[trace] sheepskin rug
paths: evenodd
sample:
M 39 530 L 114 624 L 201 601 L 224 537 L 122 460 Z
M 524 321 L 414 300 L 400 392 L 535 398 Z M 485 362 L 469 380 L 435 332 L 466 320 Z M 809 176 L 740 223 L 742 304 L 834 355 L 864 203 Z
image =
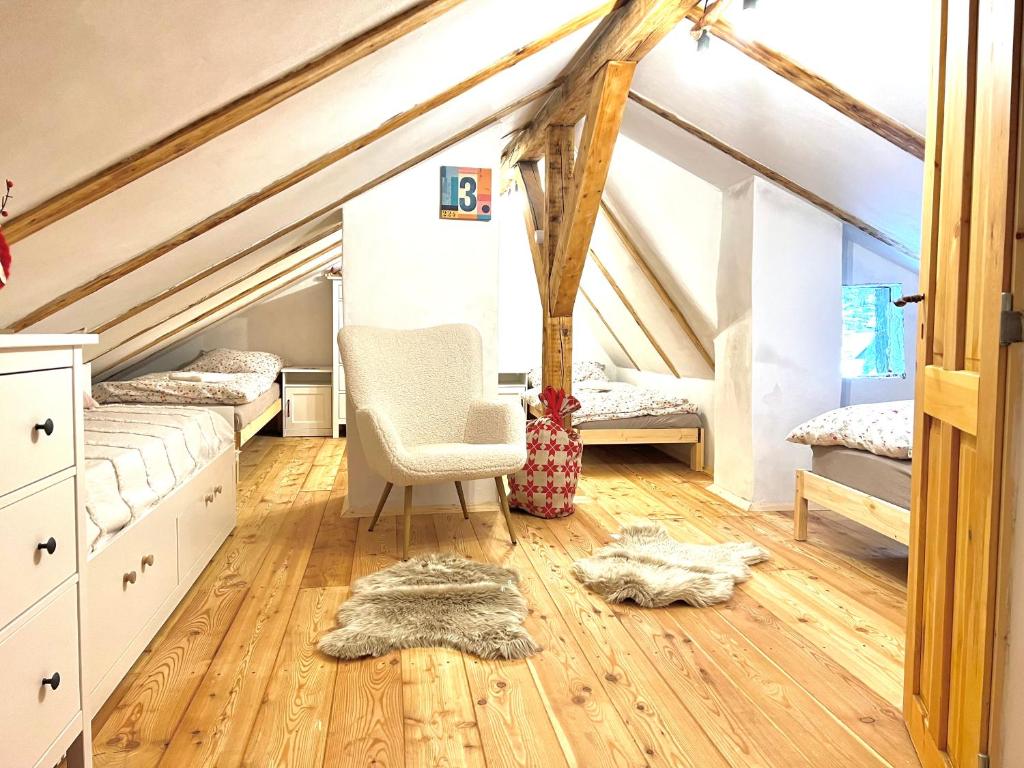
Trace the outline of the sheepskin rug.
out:
M 325 635 L 318 645 L 324 653 L 343 659 L 383 655 L 393 650 L 414 647 L 446 646 L 487 659 L 515 659 L 528 657 L 541 649 L 521 625 L 529 609 L 517 586 L 518 576 L 515 571 L 469 560 L 455 554 L 432 554 L 402 562 L 355 581 L 349 600 L 341 606 L 337 615 L 338 628 Z
M 644 607 L 660 607 L 679 601 L 698 607 L 703 607 L 726 601 L 732 596 L 734 585 L 750 578 L 749 565 L 768 560 L 768 551 L 752 543 L 729 543 L 718 545 L 699 545 L 682 543 L 672 538 L 659 524 L 624 527 L 616 541 L 600 549 L 593 556 L 574 562 L 573 574 L 583 584 L 610 602 L 631 600 Z

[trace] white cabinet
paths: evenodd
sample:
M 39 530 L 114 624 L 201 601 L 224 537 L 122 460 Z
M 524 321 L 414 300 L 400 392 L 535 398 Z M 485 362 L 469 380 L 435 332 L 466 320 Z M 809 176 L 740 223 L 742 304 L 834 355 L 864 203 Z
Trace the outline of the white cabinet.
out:
M 287 367 L 282 370 L 282 395 L 283 433 L 284 437 L 303 436 L 333 436 L 333 409 L 335 405 L 335 395 L 332 368 L 324 367 Z

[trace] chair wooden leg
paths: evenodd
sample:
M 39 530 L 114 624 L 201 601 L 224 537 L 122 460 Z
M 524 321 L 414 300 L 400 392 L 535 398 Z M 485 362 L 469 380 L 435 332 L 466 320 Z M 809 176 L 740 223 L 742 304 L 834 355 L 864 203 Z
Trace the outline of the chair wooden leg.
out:
M 501 510 L 505 518 L 511 541 L 513 544 L 517 544 L 517 539 L 513 527 L 508 500 L 505 489 L 503 478 L 499 476 L 494 478 L 500 504 Z
M 370 523 L 368 530 L 372 532 L 380 516 L 391 491 L 393 487 L 392 482 L 387 482 L 385 486 L 374 515 Z
M 406 486 L 404 497 L 404 524 L 403 547 L 403 560 L 407 560 L 409 556 L 409 548 L 411 537 L 412 513 L 412 498 L 413 486 Z
M 469 513 L 461 481 L 455 481 L 455 485 L 457 492 L 460 504 L 464 517 L 464 519 L 469 520 Z
M 804 470 L 797 470 L 796 475 L 796 487 L 794 505 L 794 540 L 803 541 L 807 540 L 808 518 L 808 501 L 804 494 Z

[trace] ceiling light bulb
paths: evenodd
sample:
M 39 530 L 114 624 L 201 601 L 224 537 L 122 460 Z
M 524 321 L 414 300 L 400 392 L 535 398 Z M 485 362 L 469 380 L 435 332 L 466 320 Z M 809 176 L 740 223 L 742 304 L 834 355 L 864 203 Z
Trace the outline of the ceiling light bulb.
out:
M 708 50 L 710 43 L 710 36 L 706 28 L 702 30 L 697 42 L 697 50 L 700 52 Z

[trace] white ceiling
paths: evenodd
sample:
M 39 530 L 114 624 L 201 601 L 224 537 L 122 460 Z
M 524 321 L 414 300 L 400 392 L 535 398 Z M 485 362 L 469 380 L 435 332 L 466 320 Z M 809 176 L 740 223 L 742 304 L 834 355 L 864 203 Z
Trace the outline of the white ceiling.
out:
M 414 4 L 414 0 L 217 0 L 182 0 L 176 4 L 103 0 L 57 3 L 8 0 L 0 33 L 6 71 L 0 82 L 0 103 L 16 106 L 0 124 L 0 174 L 17 182 L 11 213 L 18 213 L 195 119 Z M 447 14 L 223 135 L 16 244 L 13 282 L 0 293 L 0 327 L 87 281 L 433 96 L 599 4 L 599 0 L 517 0 L 512 14 L 508 0 L 466 0 Z M 633 89 L 914 248 L 918 241 L 922 163 L 719 41 L 699 57 L 685 22 L 639 65 Z M 593 29 L 578 32 L 444 105 L 36 325 L 32 331 L 68 330 L 96 325 L 306 216 L 554 79 Z M 923 130 L 927 85 L 928 5 L 927 0 L 904 0 L 886 5 L 883 25 L 877 8 L 848 0 L 760 0 L 760 39 L 918 131 Z M 721 189 L 750 175 L 750 171 L 631 102 L 623 126 L 623 135 Z M 108 332 L 103 349 L 155 324 L 140 340 L 166 331 L 160 322 L 336 222 L 333 213 L 300 229 Z M 529 119 L 530 107 L 503 120 L 500 135 Z M 629 183 L 616 171 L 616 195 L 625 200 Z M 127 345 L 111 359 L 132 358 L 134 345 Z M 736 2 L 728 19 L 743 22 Z

